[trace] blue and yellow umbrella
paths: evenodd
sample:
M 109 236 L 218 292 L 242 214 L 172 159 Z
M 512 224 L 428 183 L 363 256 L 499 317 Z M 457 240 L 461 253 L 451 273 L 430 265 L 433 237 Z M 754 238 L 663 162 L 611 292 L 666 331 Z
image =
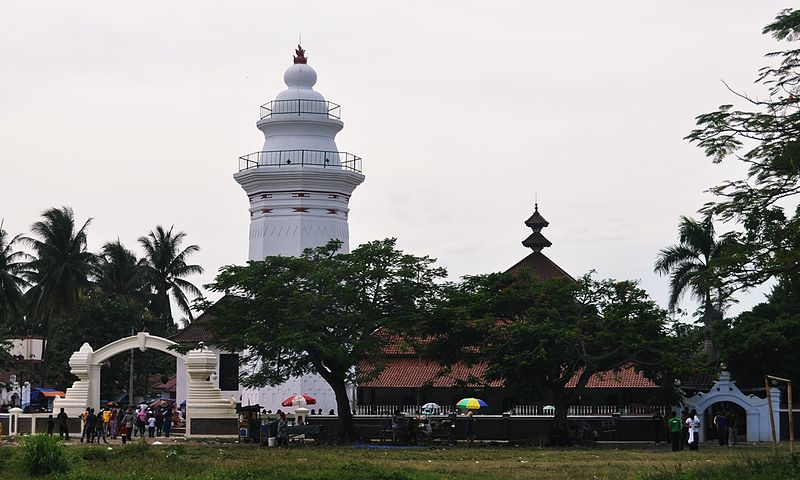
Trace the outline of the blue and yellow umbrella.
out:
M 484 401 L 480 399 L 469 397 L 471 398 L 465 398 L 459 401 L 456 405 L 459 409 L 472 410 L 478 410 L 482 408 L 488 407 L 488 404 Z

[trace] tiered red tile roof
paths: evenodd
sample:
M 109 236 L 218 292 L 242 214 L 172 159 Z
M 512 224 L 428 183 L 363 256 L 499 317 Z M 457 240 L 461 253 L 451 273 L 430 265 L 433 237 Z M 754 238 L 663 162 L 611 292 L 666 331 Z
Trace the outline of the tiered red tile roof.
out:
M 463 386 L 476 387 L 483 386 L 481 381 L 488 364 L 480 363 L 470 367 L 462 364 L 454 365 L 448 373 L 440 375 L 441 365 L 435 362 L 428 361 L 415 357 L 388 358 L 383 370 L 374 379 L 359 383 L 359 387 L 368 388 L 418 388 L 424 386 L 430 386 L 438 388 L 445 388 L 457 386 Z M 357 366 L 357 371 L 366 373 L 372 371 L 372 364 L 364 362 Z M 503 387 L 503 381 L 488 382 L 490 387 Z
M 541 252 L 533 252 L 508 269 L 505 273 L 519 273 L 523 271 L 530 272 L 535 280 L 542 281 L 556 279 L 575 279 Z

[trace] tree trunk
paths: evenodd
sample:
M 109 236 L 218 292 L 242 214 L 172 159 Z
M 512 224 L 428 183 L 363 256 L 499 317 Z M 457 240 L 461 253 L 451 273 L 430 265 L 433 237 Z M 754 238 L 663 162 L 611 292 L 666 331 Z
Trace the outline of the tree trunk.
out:
M 711 363 L 715 363 L 718 359 L 718 354 L 714 340 L 714 326 L 717 313 L 709 294 L 706 298 L 702 319 L 704 334 L 704 350 L 707 356 L 707 360 Z
M 49 314 L 46 322 L 45 333 L 44 339 L 42 343 L 41 372 L 40 370 L 40 387 L 45 387 L 46 386 L 48 370 L 48 361 L 47 354 L 48 348 L 50 341 L 50 337 L 52 333 L 52 327 L 53 319 Z
M 343 378 L 329 382 L 335 394 L 337 405 L 337 413 L 342 426 L 341 442 L 346 443 L 352 443 L 355 439 L 355 429 L 353 415 L 350 409 L 350 402 L 347 393 L 346 385 Z

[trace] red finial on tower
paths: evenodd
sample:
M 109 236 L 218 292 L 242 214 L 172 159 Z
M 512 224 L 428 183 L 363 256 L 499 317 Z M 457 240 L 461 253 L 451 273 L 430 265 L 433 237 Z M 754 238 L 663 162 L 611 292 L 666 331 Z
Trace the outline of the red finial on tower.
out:
M 307 64 L 307 59 L 304 55 L 305 51 L 298 43 L 298 47 L 295 51 L 296 55 L 293 57 L 294 61 L 294 64 Z

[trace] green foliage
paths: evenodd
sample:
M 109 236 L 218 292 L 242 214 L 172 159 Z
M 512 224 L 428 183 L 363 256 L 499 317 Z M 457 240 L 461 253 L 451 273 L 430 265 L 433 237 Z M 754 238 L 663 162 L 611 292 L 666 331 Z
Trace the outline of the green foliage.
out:
M 76 229 L 73 209 L 66 207 L 49 209 L 42 214 L 43 218 L 31 227 L 35 237 L 26 239 L 35 252 L 36 258 L 28 264 L 27 268 L 31 271 L 29 277 L 33 285 L 26 293 L 31 316 L 40 324 L 40 332 L 49 340 L 53 338 L 54 327 L 65 321 L 76 310 L 79 298 L 89 285 L 89 278 L 95 258 L 87 249 L 87 229 L 91 219 Z M 48 356 L 48 341 L 43 344 L 41 376 L 40 381 L 43 385 L 47 383 L 48 366 L 51 362 Z
M 339 414 L 345 425 L 344 433 L 347 438 L 354 438 L 345 381 L 352 379 L 352 367 L 365 360 L 378 360 L 391 334 L 406 332 L 426 314 L 438 288 L 435 282 L 446 274 L 444 270 L 433 266 L 433 259 L 405 254 L 396 248 L 394 239 L 364 243 L 348 254 L 340 253 L 341 241 L 332 241 L 324 246 L 307 250 L 299 257 L 269 257 L 262 261 L 251 261 L 245 266 L 225 266 L 208 289 L 226 293 L 226 297 L 208 309 L 210 319 L 203 325 L 213 334 L 214 344 L 226 350 L 250 352 L 242 361 L 252 366 L 241 380 L 248 386 L 280 384 L 290 377 L 312 372 L 320 374 L 336 393 Z
M 451 287 L 450 294 L 435 317 L 427 324 L 432 341 L 426 345 L 430 356 L 449 363 L 485 361 L 488 365 L 484 381 L 504 379 L 508 386 L 530 395 L 546 390 L 552 393 L 556 410 L 556 423 L 566 425 L 566 408 L 580 395 L 591 376 L 598 373 L 631 367 L 644 372 L 648 378 L 663 386 L 666 395 L 672 395 L 677 366 L 682 363 L 681 352 L 676 351 L 674 338 L 667 335 L 667 316 L 634 282 L 594 281 L 587 275 L 578 281 L 566 280 L 534 281 L 532 277 L 493 274 L 468 278 L 460 285 Z M 566 388 L 572 378 L 578 379 L 575 387 Z
M 86 448 L 82 448 L 79 454 L 82 459 L 87 461 L 96 462 L 105 462 L 113 459 L 114 455 L 113 451 L 109 451 L 107 447 L 103 447 L 98 445 L 99 446 L 90 446 Z
M 63 473 L 69 471 L 72 465 L 72 460 L 68 455 L 64 445 L 58 437 L 41 434 L 23 438 L 20 449 L 20 462 L 27 473 L 38 476 L 49 475 L 55 473 Z
M 154 448 L 149 444 L 145 438 L 141 438 L 137 441 L 131 442 L 125 446 L 121 450 L 122 454 L 131 457 L 138 457 L 145 458 L 151 454 Z
M 768 301 L 727 321 L 724 329 L 720 329 L 720 344 L 722 356 L 731 371 L 740 382 L 746 384 L 762 384 L 764 374 L 770 374 L 792 379 L 800 378 L 800 351 L 796 348 L 800 341 L 800 280 L 796 277 L 783 276 L 768 297 Z
M 707 352 L 709 360 L 716 361 L 717 353 L 714 344 L 714 333 L 716 325 L 722 320 L 722 315 L 731 294 L 731 289 L 711 266 L 713 262 L 718 261 L 726 255 L 733 242 L 730 237 L 716 238 L 713 217 L 707 214 L 701 221 L 682 216 L 679 226 L 679 243 L 664 248 L 660 251 L 654 268 L 657 273 L 670 276 L 670 289 L 669 308 L 674 312 L 680 299 L 687 291 L 701 304 L 699 321 L 703 323 L 705 339 L 711 340 Z
M 760 459 L 748 458 L 722 466 L 704 467 L 692 469 L 686 469 L 679 466 L 672 469 L 662 469 L 655 473 L 642 476 L 641 480 L 726 480 L 730 479 L 745 480 L 765 480 L 794 479 L 800 477 L 800 456 L 791 456 L 771 457 Z
M 0 219 L 0 325 L 8 325 L 22 314 L 24 307 L 23 290 L 29 286 L 29 282 L 25 278 L 27 273 L 26 264 L 32 258 L 15 247 L 22 241 L 22 235 L 17 235 L 9 239 L 7 231 L 3 229 L 3 223 Z
M 11 463 L 12 459 L 14 458 L 14 454 L 16 449 L 6 446 L 0 444 L 0 471 L 4 471 L 7 465 Z M 2 439 L 0 437 L 0 442 Z
M 787 215 L 785 208 L 794 213 L 798 204 L 795 198 L 800 190 L 800 83 L 800 49 L 790 48 L 767 54 L 767 58 L 777 60 L 779 64 L 765 66 L 760 70 L 756 83 L 767 90 L 762 97 L 753 97 L 733 92 L 746 107 L 740 110 L 731 105 L 721 105 L 717 111 L 696 117 L 697 127 L 685 138 L 701 147 L 715 163 L 731 158 L 748 165 L 747 178 L 727 181 L 711 189 L 718 199 L 706 205 L 703 211 L 726 220 L 734 219 L 742 224 L 744 231 L 730 233 L 725 236 L 733 246 L 726 256 L 711 264 L 716 276 L 725 280 L 726 284 L 741 288 L 760 284 L 775 276 L 800 269 L 800 220 L 796 213 Z M 797 42 L 800 29 L 800 12 L 789 9 L 783 11 L 762 32 L 782 41 Z
M 155 293 L 152 306 L 154 313 L 163 320 L 163 328 L 167 330 L 174 330 L 173 320 L 169 296 L 175 300 L 182 312 L 192 319 L 192 314 L 186 292 L 196 297 L 201 295 L 200 290 L 194 285 L 182 278 L 192 274 L 200 274 L 204 272 L 201 266 L 187 263 L 189 255 L 199 251 L 199 247 L 195 245 L 190 245 L 181 250 L 181 246 L 186 236 L 185 232 L 173 232 L 173 226 L 168 231 L 159 225 L 146 236 L 138 238 L 140 246 L 145 250 L 145 274 Z

